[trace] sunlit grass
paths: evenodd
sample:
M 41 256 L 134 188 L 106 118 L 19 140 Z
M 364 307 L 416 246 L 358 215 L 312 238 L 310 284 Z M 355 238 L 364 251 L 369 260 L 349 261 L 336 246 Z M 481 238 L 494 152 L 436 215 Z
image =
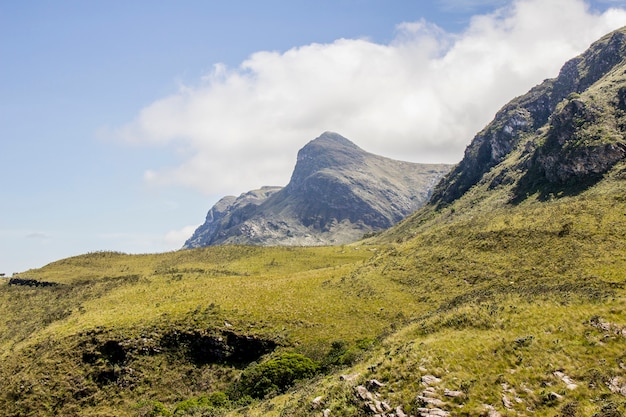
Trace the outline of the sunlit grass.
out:
M 302 248 L 218 247 L 139 256 L 105 252 L 64 259 L 21 276 L 60 284 L 54 287 L 36 288 L 2 285 L 0 291 L 1 407 L 16 413 L 37 409 L 40 415 L 136 415 L 140 403 L 159 401 L 171 410 L 181 401 L 215 391 L 227 391 L 241 370 L 226 364 L 195 364 L 174 351 L 143 355 L 131 352 L 126 363 L 86 362 L 82 354 L 96 351 L 107 341 L 133 346 L 145 339 L 154 344 L 172 332 L 230 332 L 276 341 L 279 351 L 298 352 L 323 363 L 334 342 L 353 350 L 353 362 L 334 365 L 308 383 L 302 382 L 283 395 L 230 411 L 234 415 L 320 415 L 309 403 L 320 394 L 335 416 L 359 415 L 361 409 L 351 387 L 373 377 L 387 384 L 380 394 L 409 413 L 418 407 L 415 398 L 424 388 L 420 378 L 427 373 L 442 378 L 441 387 L 466 392 L 466 399 L 449 401 L 458 415 L 480 415 L 488 404 L 503 412 L 556 417 L 566 405 L 575 403 L 578 415 L 594 415 L 605 405 L 624 408 L 620 397 L 609 390 L 607 380 L 626 376 L 626 338 L 603 332 L 590 323 L 595 318 L 626 327 L 625 303 L 626 269 L 626 192 L 620 179 L 615 177 L 578 196 L 539 202 L 532 199 L 516 206 L 509 205 L 505 189 L 481 201 L 479 189 L 471 192 L 454 206 L 435 213 L 430 208 L 376 240 L 338 247 Z M 96 383 L 100 372 L 118 372 L 117 384 Z M 579 384 L 571 391 L 553 374 L 561 371 Z M 338 380 L 340 373 L 360 373 L 354 384 Z M 511 400 L 512 411 L 503 409 L 503 394 Z

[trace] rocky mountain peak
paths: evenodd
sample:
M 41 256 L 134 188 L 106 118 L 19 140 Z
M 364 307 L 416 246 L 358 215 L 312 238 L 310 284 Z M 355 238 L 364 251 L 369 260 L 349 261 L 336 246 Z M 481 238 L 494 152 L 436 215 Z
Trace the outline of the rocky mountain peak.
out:
M 418 164 L 394 160 L 369 153 L 337 133 L 326 132 L 307 144 L 298 152 L 297 161 L 290 182 L 284 188 L 270 187 L 245 193 L 238 197 L 224 197 L 209 212 L 204 223 L 185 244 L 187 248 L 220 244 L 298 245 L 319 245 L 347 243 L 360 238 L 363 234 L 388 228 L 426 203 L 435 184 L 450 169 L 450 165 L 440 164 Z
M 298 152 L 296 165 L 292 174 L 291 180 L 287 186 L 290 190 L 299 187 L 306 178 L 315 173 L 325 169 L 346 169 L 350 166 L 361 163 L 366 152 L 349 140 L 339 134 L 332 132 L 325 132 L 320 136 L 307 144 Z
M 348 139 L 337 133 L 329 131 L 327 131 L 311 141 L 301 149 L 300 153 L 319 146 L 323 147 L 327 149 L 350 149 L 357 150 L 363 152 L 359 147 Z
M 573 110 L 585 107 L 580 103 L 573 103 L 566 108 L 564 114 L 559 106 L 563 102 L 583 93 L 611 74 L 623 66 L 626 55 L 626 27 L 605 36 L 591 45 L 589 49 L 579 56 L 572 59 L 564 65 L 556 78 L 547 80 L 532 89 L 528 93 L 513 100 L 504 106 L 496 115 L 493 121 L 477 134 L 466 149 L 463 159 L 434 190 L 431 202 L 439 206 L 450 204 L 479 182 L 491 169 L 505 160 L 511 153 L 535 134 L 537 130 L 545 127 L 552 130 L 552 137 L 556 134 L 554 130 L 569 123 L 562 120 L 574 114 Z M 538 162 L 544 161 L 549 178 L 557 165 L 568 162 L 553 155 L 549 159 L 538 155 L 533 161 Z M 602 168 L 590 167 L 589 171 L 604 172 L 610 164 L 606 163 Z M 621 154 L 621 150 L 608 160 L 614 161 Z M 565 178 L 565 174 L 561 172 L 551 177 Z M 615 148 L 611 145 L 604 148 L 611 150 Z M 599 103 L 594 103 L 591 108 L 598 107 Z M 552 118 L 559 119 L 550 125 Z M 576 128 L 582 127 L 580 119 Z M 593 120 L 586 120 L 587 124 L 593 123 Z M 535 178 L 527 183 L 537 182 Z M 545 149 L 537 152 L 545 154 Z M 579 173 L 587 171 L 578 169 Z M 573 164 L 581 164 L 582 160 Z

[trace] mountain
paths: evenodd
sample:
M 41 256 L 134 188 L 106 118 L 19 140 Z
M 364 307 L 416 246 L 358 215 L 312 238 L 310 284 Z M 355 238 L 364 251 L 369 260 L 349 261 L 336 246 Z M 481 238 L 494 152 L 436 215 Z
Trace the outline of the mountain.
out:
M 625 28 L 605 36 L 564 67 L 559 76 L 512 100 L 468 146 L 464 160 L 439 183 L 430 202 L 397 224 L 371 238 L 340 246 L 281 246 L 221 245 L 156 254 L 132 255 L 108 252 L 94 252 L 66 259 L 0 281 L 0 416 L 207 416 L 404 417 L 461 416 L 613 417 L 626 416 L 626 160 L 623 154 L 626 75 Z M 302 154 L 292 180 L 295 191 L 308 182 L 354 153 L 353 144 L 338 140 L 330 156 L 315 159 L 315 146 Z M 238 204 L 254 212 L 285 189 L 263 189 L 241 197 Z M 225 199 L 210 215 L 218 219 L 238 198 Z
M 626 87 L 623 70 L 626 41 L 626 33 L 621 30 L 607 35 L 595 43 L 583 54 L 567 62 L 562 68 L 557 78 L 546 80 L 526 94 L 511 101 L 499 111 L 492 122 L 479 132 L 467 148 L 463 159 L 437 186 L 433 193 L 432 203 L 441 207 L 451 203 L 479 182 L 490 176 L 492 188 L 504 183 L 516 182 L 515 201 L 541 190 L 544 194 L 573 191 L 592 184 L 626 155 L 624 136 L 626 129 Z M 499 176 L 489 175 L 490 170 L 499 165 Z M 506 169 L 502 168 L 506 160 L 515 154 L 515 162 L 509 161 Z M 516 178 L 516 172 L 523 174 L 523 178 Z
M 426 203 L 434 186 L 452 166 L 442 164 L 418 164 L 393 160 L 366 152 L 347 139 L 335 133 L 326 132 L 319 137 L 311 141 L 298 152 L 297 161 L 290 182 L 284 187 L 266 187 L 248 192 L 237 197 L 229 196 L 222 199 L 209 210 L 205 223 L 198 228 L 183 247 L 190 248 L 221 244 L 291 245 L 312 245 L 343 244 L 357 240 L 367 233 L 382 230 L 390 227 Z

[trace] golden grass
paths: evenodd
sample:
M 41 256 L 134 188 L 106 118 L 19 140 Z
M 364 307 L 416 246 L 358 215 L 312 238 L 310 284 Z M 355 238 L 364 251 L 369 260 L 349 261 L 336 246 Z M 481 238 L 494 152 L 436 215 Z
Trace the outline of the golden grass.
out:
M 360 415 L 362 408 L 353 395 L 353 385 L 374 377 L 387 384 L 380 394 L 409 413 L 419 407 L 414 398 L 424 389 L 420 378 L 427 373 L 442 377 L 441 388 L 465 391 L 467 398 L 448 405 L 459 415 L 480 415 L 488 403 L 503 413 L 557 416 L 576 409 L 576 415 L 594 415 L 606 407 L 624 410 L 624 400 L 610 391 L 606 382 L 615 377 L 626 377 L 626 338 L 607 333 L 590 324 L 595 317 L 626 328 L 626 192 L 618 173 L 611 173 L 606 181 L 580 195 L 543 202 L 530 199 L 516 206 L 509 206 L 506 188 L 487 195 L 474 189 L 455 205 L 438 212 L 429 207 L 379 239 L 339 247 L 305 248 L 216 247 L 151 255 L 95 253 L 62 260 L 21 276 L 61 284 L 50 288 L 0 287 L 0 389 L 0 406 L 7 414 L 72 415 L 146 415 L 153 401 L 162 401 L 171 411 L 179 401 L 219 390 L 227 390 L 241 370 L 228 364 L 195 364 L 179 352 L 142 355 L 131 352 L 125 363 L 84 362 L 83 353 L 96 351 L 108 340 L 131 345 L 145 337 L 154 341 L 173 332 L 228 331 L 278 342 L 278 350 L 297 351 L 323 363 L 334 341 L 354 348 L 361 339 L 377 340 L 352 367 L 333 368 L 279 396 L 228 411 L 233 415 L 320 415 L 311 408 L 311 400 L 321 394 L 334 416 Z M 579 383 L 575 390 L 568 390 L 554 372 L 561 371 Z M 110 371 L 120 375 L 116 383 L 98 385 L 97 376 Z M 360 373 L 356 381 L 347 383 L 338 379 L 340 373 Z M 503 394 L 512 400 L 512 411 L 503 409 Z

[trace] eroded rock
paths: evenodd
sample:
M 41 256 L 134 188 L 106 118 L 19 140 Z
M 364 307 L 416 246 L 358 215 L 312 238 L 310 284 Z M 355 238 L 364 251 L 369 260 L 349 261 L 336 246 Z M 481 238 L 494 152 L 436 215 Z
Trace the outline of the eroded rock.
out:
M 441 400 L 437 398 L 421 396 L 418 396 L 417 399 L 418 403 L 423 406 L 431 405 L 435 407 L 442 407 L 446 405 L 446 403 Z
M 424 385 L 429 386 L 439 384 L 441 381 L 441 379 L 436 377 L 432 375 L 426 375 L 422 376 L 421 380 Z
M 450 416 L 450 412 L 437 408 L 418 408 L 418 410 L 420 417 L 445 417 Z
M 553 374 L 562 381 L 566 384 L 566 388 L 570 390 L 575 390 L 578 386 L 571 378 L 562 372 L 560 371 L 555 371 Z
M 452 398 L 463 398 L 465 397 L 465 393 L 461 391 L 457 391 L 446 389 L 444 391 L 444 396 Z
M 607 385 L 612 392 L 615 393 L 621 394 L 622 396 L 626 396 L 626 381 L 623 377 L 618 376 L 611 378 L 607 384 Z
M 313 409 L 318 409 L 322 406 L 323 402 L 323 396 L 317 396 L 312 400 L 311 405 Z
M 367 381 L 366 386 L 370 391 L 376 391 L 381 388 L 385 386 L 386 385 L 382 383 L 375 379 L 370 379 L 372 380 Z
M 358 385 L 355 389 L 356 393 L 360 399 L 367 401 L 373 401 L 373 397 L 372 393 L 368 391 L 366 387 L 362 385 Z

